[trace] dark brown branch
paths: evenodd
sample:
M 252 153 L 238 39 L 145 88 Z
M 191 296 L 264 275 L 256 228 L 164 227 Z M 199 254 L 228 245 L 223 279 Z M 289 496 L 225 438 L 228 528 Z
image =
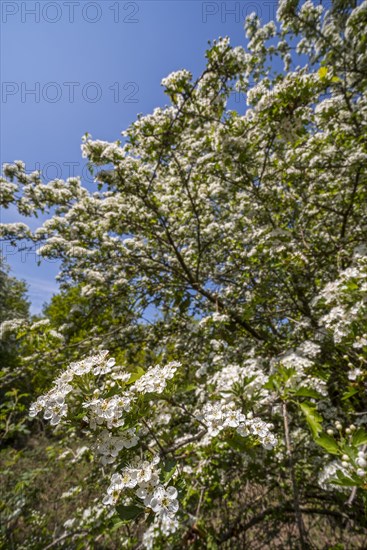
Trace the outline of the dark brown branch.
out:
M 289 501 L 282 505 L 269 507 L 249 520 L 245 523 L 242 523 L 239 517 L 234 521 L 229 529 L 220 535 L 217 540 L 218 544 L 223 544 L 232 538 L 244 533 L 256 525 L 269 518 L 283 514 L 290 516 L 294 515 L 293 501 Z M 300 509 L 303 514 L 322 515 L 330 516 L 339 519 L 345 519 L 349 517 L 344 514 L 335 510 L 331 510 L 324 508 L 305 508 L 301 507 Z

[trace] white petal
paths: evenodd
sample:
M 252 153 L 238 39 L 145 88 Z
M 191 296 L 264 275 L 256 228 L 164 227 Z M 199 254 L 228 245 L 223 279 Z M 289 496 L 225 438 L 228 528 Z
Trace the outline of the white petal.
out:
M 173 499 L 175 499 L 176 498 L 178 493 L 176 488 L 172 486 L 171 486 L 167 488 L 166 491 L 168 498 Z

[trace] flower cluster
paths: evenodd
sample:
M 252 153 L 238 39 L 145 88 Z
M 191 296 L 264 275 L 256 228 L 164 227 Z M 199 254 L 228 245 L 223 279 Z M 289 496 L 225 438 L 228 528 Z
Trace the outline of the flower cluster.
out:
M 243 388 L 244 395 L 251 397 L 256 393 L 257 402 L 261 403 L 263 399 L 267 397 L 268 393 L 263 387 L 268 380 L 268 376 L 264 373 L 261 358 L 250 358 L 244 361 L 243 365 L 233 364 L 227 365 L 217 372 L 208 380 L 208 384 L 213 384 L 219 393 L 225 397 L 233 391 L 233 385 L 240 384 Z
M 91 429 L 94 430 L 105 423 L 108 429 L 117 428 L 124 425 L 123 415 L 130 410 L 133 397 L 130 392 L 125 392 L 118 395 L 105 399 L 97 397 L 83 403 L 83 407 L 89 412 L 84 419 L 89 423 Z
M 98 453 L 102 455 L 101 462 L 103 465 L 113 463 L 116 459 L 120 451 L 125 448 L 128 449 L 138 445 L 139 439 L 135 427 L 124 431 L 121 436 L 114 436 L 107 430 L 103 430 L 100 437 L 100 442 L 97 448 Z
M 356 452 L 356 456 L 351 456 L 351 454 L 343 454 L 339 460 L 335 460 L 326 465 L 320 473 L 318 478 L 319 484 L 323 489 L 329 490 L 337 488 L 344 484 L 341 482 L 346 481 L 350 485 L 358 485 L 358 482 L 354 479 L 357 475 L 363 484 L 367 477 L 367 454 L 365 448 Z
M 116 390 L 116 394 L 109 398 L 99 397 L 100 389 L 96 389 L 92 397 L 83 402 L 82 406 L 88 411 L 85 419 L 93 430 L 105 424 L 108 429 L 117 428 L 124 425 L 123 415 L 130 410 L 136 394 L 141 393 L 162 393 L 168 380 L 172 379 L 180 364 L 175 361 L 163 366 L 158 365 L 151 367 L 133 383 L 128 391 L 120 391 Z M 67 406 L 64 399 L 69 393 L 78 388 L 79 380 L 83 377 L 89 375 L 94 378 L 110 373 L 113 386 L 117 380 L 123 386 L 130 380 L 131 374 L 124 372 L 121 367 L 115 366 L 115 358 L 107 359 L 108 351 L 101 351 L 100 353 L 71 364 L 55 381 L 54 386 L 46 395 L 40 397 L 30 406 L 30 416 L 34 417 L 44 409 L 44 418 L 51 419 L 51 425 L 57 425 L 63 417 L 67 416 Z
M 50 419 L 51 425 L 57 425 L 63 417 L 67 417 L 68 408 L 65 402 L 65 398 L 73 389 L 72 383 L 75 377 L 79 378 L 91 372 L 99 374 L 102 371 L 100 365 L 106 362 L 108 351 L 101 351 L 100 353 L 78 362 L 72 364 L 55 380 L 53 388 L 45 395 L 38 398 L 36 402 L 31 405 L 29 416 L 34 417 L 44 409 L 44 419 Z M 114 365 L 114 360 L 108 360 L 105 366 L 107 370 Z
M 347 268 L 341 271 L 338 278 L 326 284 L 319 294 L 313 300 L 314 307 L 322 307 L 328 311 L 319 319 L 323 326 L 332 333 L 335 342 L 339 343 L 349 336 L 352 323 L 358 323 L 360 319 L 365 317 L 367 308 L 366 301 L 367 279 L 367 251 L 365 247 L 355 247 L 353 257 L 353 266 Z M 361 339 L 364 334 L 356 334 L 357 339 Z
M 159 365 L 152 367 L 132 385 L 131 390 L 132 392 L 145 393 L 162 393 L 166 386 L 168 380 L 172 379 L 180 364 L 176 360 L 162 367 Z
M 144 546 L 147 550 L 153 550 L 154 546 L 155 539 L 161 534 L 167 537 L 171 534 L 175 533 L 179 527 L 179 523 L 177 519 L 173 516 L 167 514 L 163 515 L 156 516 L 154 521 L 150 527 L 145 531 L 143 537 L 142 542 Z
M 139 463 L 134 466 L 130 466 L 123 469 L 121 473 L 117 473 L 113 474 L 109 488 L 107 490 L 107 495 L 102 502 L 106 505 L 116 505 L 120 498 L 122 491 L 127 489 L 134 490 L 134 494 L 143 501 L 145 507 L 149 508 L 159 516 L 163 517 L 166 516 L 173 517 L 179 508 L 177 497 L 177 489 L 172 486 L 165 486 L 159 483 L 159 472 L 156 467 L 159 462 L 159 457 L 155 456 L 151 462 L 145 461 Z
M 367 464 L 366 457 L 367 453 L 364 449 L 357 451 L 357 457 L 353 460 L 351 460 L 350 456 L 345 453 L 342 457 L 342 465 L 346 473 L 351 473 L 355 472 L 359 477 L 365 478 L 367 474 Z
M 205 444 L 212 438 L 216 436 L 222 431 L 227 428 L 235 428 L 238 434 L 244 437 L 252 435 L 256 437 L 263 446 L 267 449 L 272 449 L 277 443 L 277 438 L 271 432 L 273 425 L 263 421 L 258 417 L 253 417 L 252 413 L 244 414 L 236 408 L 234 403 L 223 401 L 211 402 L 205 404 L 201 412 L 196 412 L 196 417 L 207 426 L 207 437 L 204 441 Z

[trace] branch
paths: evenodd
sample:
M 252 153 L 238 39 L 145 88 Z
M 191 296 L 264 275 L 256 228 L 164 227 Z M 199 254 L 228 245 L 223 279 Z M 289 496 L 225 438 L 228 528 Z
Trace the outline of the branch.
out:
M 306 540 L 307 536 L 304 525 L 301 512 L 299 500 L 299 495 L 297 483 L 295 473 L 293 460 L 289 427 L 288 415 L 286 403 L 283 401 L 283 415 L 285 435 L 286 446 L 292 483 L 293 493 L 293 499 L 294 511 L 297 523 L 299 533 L 300 541 L 300 549 L 306 549 L 307 547 Z
M 250 520 L 243 524 L 239 521 L 239 517 L 233 522 L 232 526 L 217 539 L 217 542 L 221 545 L 239 534 L 247 531 L 251 528 L 260 523 L 268 517 L 275 516 L 279 514 L 294 515 L 293 501 L 289 501 L 282 505 L 270 507 L 253 517 Z M 316 508 L 300 508 L 300 510 L 303 514 L 322 515 L 331 516 L 340 519 L 346 519 L 346 515 L 335 510 L 330 510 L 323 508 Z
M 77 535 L 85 535 L 89 533 L 85 531 L 77 531 L 73 533 L 68 533 L 61 536 L 51 543 L 44 548 L 43 550 L 47 550 L 57 545 L 62 541 L 70 537 L 73 537 Z

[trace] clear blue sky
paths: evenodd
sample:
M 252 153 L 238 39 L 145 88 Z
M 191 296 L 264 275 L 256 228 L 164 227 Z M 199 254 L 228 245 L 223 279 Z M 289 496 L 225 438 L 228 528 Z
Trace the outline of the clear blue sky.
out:
M 167 100 L 160 85 L 161 79 L 173 71 L 185 68 L 198 75 L 205 65 L 204 54 L 210 40 L 223 36 L 229 36 L 233 45 L 244 44 L 243 22 L 246 15 L 255 10 L 264 22 L 275 17 L 276 4 L 275 0 L 253 1 L 157 1 L 83 0 L 25 1 L 1 0 L 0 68 L 1 72 L 0 163 L 24 160 L 27 170 L 43 169 L 47 180 L 82 174 L 84 183 L 88 183 L 88 175 L 80 152 L 81 136 L 87 131 L 96 139 L 113 141 L 120 138 L 120 134 L 136 117 L 137 113 L 149 113 L 156 107 L 165 105 Z M 27 281 L 33 313 L 40 312 L 43 305 L 58 289 L 55 277 L 58 271 L 58 263 L 43 260 L 39 267 L 34 253 L 21 252 L 4 245 L 3 251 L 14 275 Z M 0 212 L 2 223 L 19 221 L 19 216 L 11 209 Z M 35 228 L 41 220 L 28 221 Z M 245 110 L 244 102 L 237 105 L 238 110 Z

